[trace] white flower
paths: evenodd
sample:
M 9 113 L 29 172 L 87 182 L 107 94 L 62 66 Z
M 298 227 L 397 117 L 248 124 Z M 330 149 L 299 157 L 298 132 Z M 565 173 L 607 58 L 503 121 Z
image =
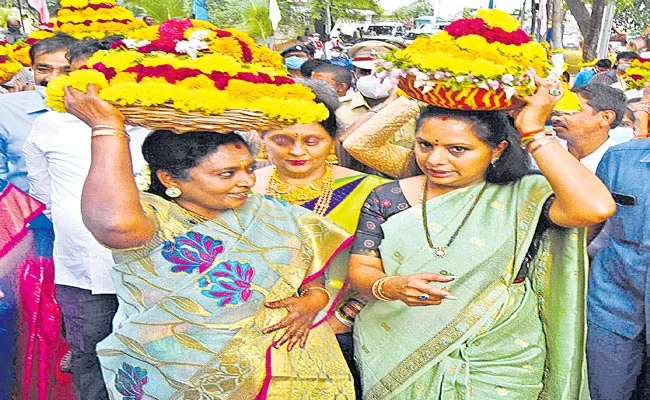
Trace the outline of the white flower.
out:
M 151 180 L 151 170 L 149 165 L 144 165 L 141 170 L 134 175 L 135 180 L 138 190 L 142 191 L 146 191 L 150 188 Z
M 440 71 L 436 71 L 433 76 L 435 80 L 441 80 L 445 78 L 445 76 L 444 72 Z
M 495 80 L 490 79 L 489 78 L 487 83 L 489 87 L 493 90 L 497 90 L 500 86 L 499 82 Z
M 460 83 L 464 81 L 466 77 L 461 75 L 462 76 L 456 76 L 456 78 L 455 78 L 458 83 Z
M 187 41 L 178 41 L 175 47 L 175 51 L 182 54 L 186 54 L 192 58 L 196 58 L 200 50 L 208 49 L 208 45 L 204 42 L 197 39 L 191 39 Z
M 504 74 L 503 76 L 502 74 L 501 80 L 503 83 L 507 85 L 511 85 L 512 84 L 514 80 L 514 76 L 510 74 Z
M 476 86 L 481 89 L 488 90 L 490 89 L 486 82 L 478 82 Z
M 209 32 L 206 30 L 198 30 L 194 32 L 193 32 L 189 38 L 190 41 L 194 39 L 198 40 L 202 40 L 208 37 L 209 36 Z
M 136 49 L 143 46 L 150 44 L 150 41 L 145 40 L 137 41 L 133 39 L 123 39 L 122 42 L 127 48 L 132 49 Z
M 506 95 L 506 98 L 509 100 L 515 94 L 516 90 L 512 87 L 506 87 L 503 89 Z

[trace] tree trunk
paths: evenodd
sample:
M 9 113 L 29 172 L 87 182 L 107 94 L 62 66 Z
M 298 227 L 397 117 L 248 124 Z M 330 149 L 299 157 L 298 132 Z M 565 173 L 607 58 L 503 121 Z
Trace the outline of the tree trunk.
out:
M 587 61 L 594 60 L 596 56 L 599 35 L 605 4 L 607 0 L 593 0 L 592 10 L 590 14 L 582 0 L 565 0 L 569 9 L 576 20 L 583 38 L 583 60 Z
M 530 34 L 532 35 L 536 35 L 537 10 L 536 9 L 535 4 L 535 0 L 531 0 L 531 30 Z
M 552 36 L 551 43 L 553 49 L 558 49 L 563 48 L 563 23 L 565 14 L 562 8 L 562 0 L 552 0 L 551 7 L 552 5 Z

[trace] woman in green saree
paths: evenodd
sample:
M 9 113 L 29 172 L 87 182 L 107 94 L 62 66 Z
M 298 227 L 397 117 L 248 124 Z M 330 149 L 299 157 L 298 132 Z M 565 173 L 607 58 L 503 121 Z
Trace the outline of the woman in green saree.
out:
M 587 399 L 584 370 L 585 302 L 586 257 L 583 227 L 607 219 L 616 208 L 605 186 L 554 140 L 544 134 L 544 124 L 558 98 L 559 83 L 540 81 L 536 92 L 514 119 L 517 128 L 528 140 L 525 146 L 539 166 L 543 175 L 527 175 L 530 159 L 521 147 L 519 136 L 503 112 L 455 111 L 430 106 L 419 116 L 415 150 L 416 162 L 424 174 L 381 186 L 369 195 L 362 212 L 351 256 L 350 277 L 354 289 L 372 298 L 355 320 L 355 353 L 362 375 L 363 399 Z
M 352 235 L 355 231 L 362 205 L 371 190 L 389 180 L 335 165 L 336 161 L 334 138 L 338 129 L 335 112 L 339 104 L 337 95 L 331 87 L 322 81 L 316 80 L 302 81 L 316 93 L 316 102 L 324 103 L 330 112 L 329 117 L 324 121 L 308 124 L 296 124 L 283 129 L 263 132 L 264 156 L 271 160 L 273 165 L 256 170 L 257 180 L 254 191 L 301 206 L 324 216 L 342 227 Z M 363 300 L 359 299 L 351 292 L 347 290 L 339 308 L 328 321 L 335 333 L 347 362 L 356 378 L 358 377 L 353 357 L 351 328 L 354 318 L 363 305 Z M 328 268 L 327 287 L 337 291 L 346 285 L 348 274 L 348 264 L 346 259 Z M 360 388 L 357 383 L 357 389 L 360 395 Z
M 115 265 L 113 275 L 119 301 L 113 332 L 97 346 L 106 385 L 113 399 L 348 399 L 354 396 L 352 377 L 327 323 L 320 324 L 334 311 L 325 307 L 337 296 L 323 287 L 327 263 L 351 240 L 349 234 L 326 219 L 304 209 L 258 195 L 248 195 L 255 181 L 252 157 L 242 138 L 233 133 L 191 132 L 180 135 L 169 131 L 153 131 L 143 145 L 143 154 L 152 171 L 150 192 L 139 194 L 131 173 L 128 138 L 124 133 L 123 116 L 113 106 L 99 99 L 91 85 L 87 95 L 67 88 L 66 102 L 69 110 L 93 128 L 92 163 L 82 194 L 82 211 L 86 225 L 99 242 L 114 249 Z

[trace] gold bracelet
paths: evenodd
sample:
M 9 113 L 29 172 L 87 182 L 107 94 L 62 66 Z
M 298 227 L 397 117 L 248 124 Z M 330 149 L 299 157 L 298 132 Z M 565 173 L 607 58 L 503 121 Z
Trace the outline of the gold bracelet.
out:
M 93 130 L 98 129 L 111 129 L 115 130 L 122 131 L 124 130 L 124 126 L 117 127 L 110 125 L 105 125 L 99 124 L 101 125 L 94 125 L 92 128 Z
M 113 136 L 126 138 L 127 140 L 131 138 L 127 135 L 125 131 L 112 128 L 108 129 L 109 128 L 103 128 L 101 129 L 93 129 L 91 135 L 92 138 L 100 136 Z
M 381 278 L 380 278 L 374 282 L 371 291 L 374 297 L 380 300 L 385 301 L 392 301 L 394 300 L 389 298 L 383 293 L 382 288 L 386 281 L 390 280 L 391 279 L 396 277 L 394 276 L 385 276 Z
M 328 304 L 331 299 L 331 296 L 328 290 L 323 287 L 317 286 L 311 286 L 299 292 L 299 297 L 304 297 L 309 291 L 314 290 L 318 290 L 324 292 L 327 296 L 328 300 Z
M 554 138 L 550 138 L 550 137 L 545 140 L 537 144 L 533 147 L 529 149 L 528 148 L 528 152 L 532 155 L 533 154 L 542 147 L 554 140 Z

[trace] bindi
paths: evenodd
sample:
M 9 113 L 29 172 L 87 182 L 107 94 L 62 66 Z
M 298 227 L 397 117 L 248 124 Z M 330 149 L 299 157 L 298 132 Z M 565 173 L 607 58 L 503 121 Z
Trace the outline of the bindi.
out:
M 239 143 L 235 143 L 234 146 L 237 149 L 241 149 L 244 147 Z

